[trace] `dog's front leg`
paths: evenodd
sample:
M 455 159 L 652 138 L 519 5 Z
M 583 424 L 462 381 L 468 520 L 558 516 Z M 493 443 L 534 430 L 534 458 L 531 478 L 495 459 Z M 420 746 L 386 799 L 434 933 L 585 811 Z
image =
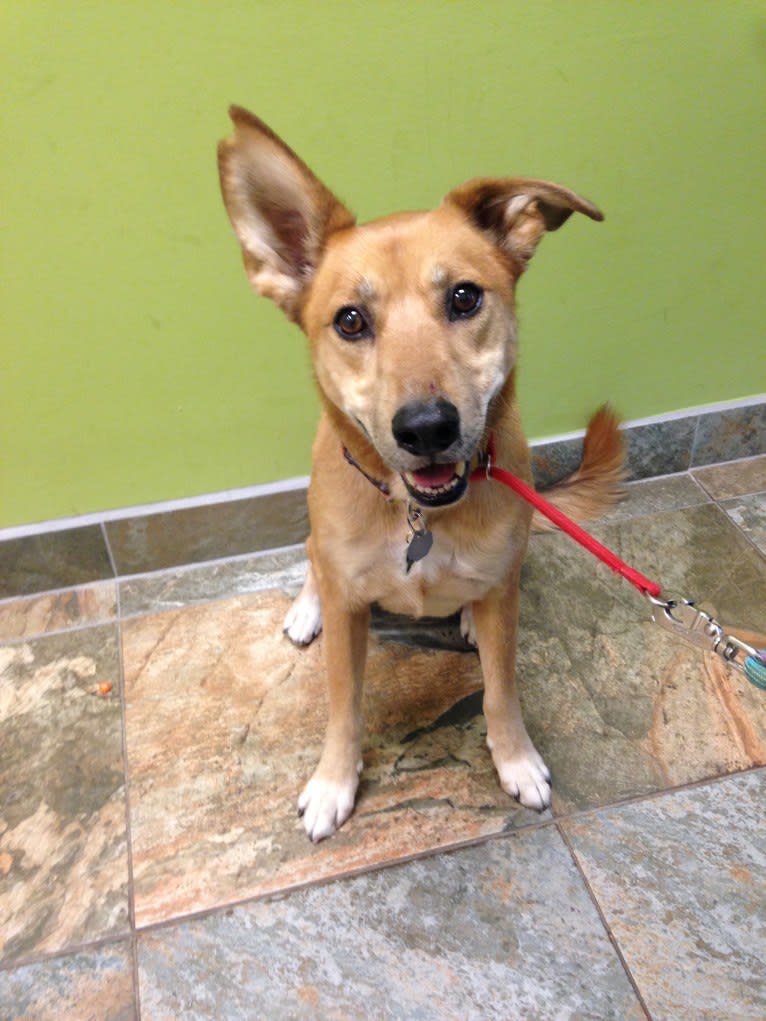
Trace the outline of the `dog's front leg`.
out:
M 527 807 L 541 811 L 550 805 L 550 773 L 528 735 L 523 721 L 515 676 L 515 669 L 520 567 L 520 562 L 513 570 L 506 587 L 473 604 L 473 617 L 484 681 L 484 710 L 487 726 L 487 742 L 503 789 Z
M 300 796 L 298 806 L 307 834 L 315 842 L 330 836 L 343 824 L 352 812 L 362 764 L 361 752 L 362 732 L 362 691 L 369 622 L 369 607 L 357 612 L 349 610 L 336 586 L 319 577 L 319 587 L 324 625 L 324 651 L 328 688 L 328 721 L 324 747 L 316 770 Z

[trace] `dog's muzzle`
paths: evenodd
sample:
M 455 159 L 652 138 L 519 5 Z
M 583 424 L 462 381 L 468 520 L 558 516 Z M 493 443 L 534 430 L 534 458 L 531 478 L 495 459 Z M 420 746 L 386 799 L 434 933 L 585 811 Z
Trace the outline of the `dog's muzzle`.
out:
M 415 470 L 402 473 L 402 478 L 410 496 L 422 505 L 432 507 L 445 506 L 459 500 L 466 492 L 470 470 L 470 461 L 445 461 L 446 452 L 460 441 L 460 417 L 457 407 L 442 397 L 429 400 L 417 400 L 402 406 L 392 418 L 392 433 L 399 447 L 414 456 L 427 459 L 427 463 Z

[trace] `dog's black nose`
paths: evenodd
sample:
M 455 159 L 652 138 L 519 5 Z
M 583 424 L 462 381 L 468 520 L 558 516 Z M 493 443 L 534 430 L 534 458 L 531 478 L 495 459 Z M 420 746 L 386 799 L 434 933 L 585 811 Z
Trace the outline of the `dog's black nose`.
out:
M 392 431 L 397 444 L 406 451 L 418 456 L 432 456 L 446 450 L 460 438 L 460 418 L 458 410 L 452 403 L 440 397 L 434 400 L 423 400 L 413 401 L 403 406 L 397 411 L 392 420 Z

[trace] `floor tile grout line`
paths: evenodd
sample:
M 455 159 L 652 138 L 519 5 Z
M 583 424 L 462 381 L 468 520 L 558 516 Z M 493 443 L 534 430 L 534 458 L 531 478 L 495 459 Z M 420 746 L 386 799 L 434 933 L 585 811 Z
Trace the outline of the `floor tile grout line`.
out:
M 99 586 L 114 585 L 119 586 L 136 581 L 142 581 L 160 577 L 164 575 L 192 573 L 197 570 L 246 562 L 248 560 L 259 560 L 271 556 L 284 555 L 304 549 L 306 543 L 300 542 L 282 546 L 272 547 L 229 556 L 222 556 L 207 560 L 193 561 L 142 572 L 122 574 L 96 579 L 71 585 L 3 597 L 0 601 L 0 609 L 11 604 L 45 598 L 50 598 L 85 591 Z
M 131 935 L 130 944 L 133 986 L 133 1003 L 135 1011 L 135 1017 L 134 1021 L 141 1021 L 141 997 L 138 946 L 138 934 L 134 931 Z
M 137 925 L 135 934 L 139 937 L 188 923 L 202 921 L 217 914 L 268 901 L 286 899 L 305 890 L 318 889 L 412 863 L 485 845 L 495 840 L 517 836 L 555 826 L 557 820 L 550 818 L 506 831 L 502 830 L 441 845 L 369 865 L 359 865 L 340 873 L 301 880 L 292 884 L 268 890 L 191 912 Z
M 110 617 L 74 625 L 70 627 L 56 628 L 12 638 L 0 639 L 0 647 L 14 647 L 56 636 L 75 634 L 101 627 L 106 627 L 117 624 L 117 617 Z
M 85 592 L 98 586 L 112 585 L 115 607 L 121 604 L 122 586 L 134 580 L 159 579 L 164 575 L 190 574 L 197 570 L 228 565 L 249 560 L 259 560 L 266 557 L 302 551 L 304 543 L 291 546 L 275 548 L 254 553 L 183 565 L 141 575 L 105 579 L 76 586 L 8 598 L 0 601 L 0 610 L 13 604 L 31 602 L 38 599 L 61 597 L 72 593 Z M 255 595 L 263 591 L 281 588 L 280 584 L 265 584 L 239 592 L 229 592 L 187 599 L 168 606 L 154 605 L 132 613 L 119 612 L 123 621 L 138 619 L 157 613 L 183 609 L 189 606 L 213 603 L 238 595 L 243 596 Z M 113 623 L 117 620 L 117 610 L 114 616 L 101 617 L 68 626 L 57 627 L 17 636 L 0 639 L 0 647 L 17 645 L 54 635 L 70 634 Z M 286 571 L 300 563 L 296 558 L 295 564 L 289 564 L 283 569 L 278 568 L 271 572 L 263 572 L 264 577 L 282 570 Z
M 119 576 L 116 560 L 108 534 L 105 520 L 100 522 L 100 530 L 105 546 L 108 558 L 115 582 L 116 583 Z
M 113 586 L 117 584 L 118 579 L 114 577 L 104 577 L 68 586 L 28 593 L 21 593 L 17 595 L 7 596 L 0 599 L 0 610 L 14 604 L 27 602 L 39 599 L 50 598 L 86 592 L 99 587 Z
M 556 829 L 569 854 L 574 867 L 598 916 L 600 922 L 615 953 L 630 985 L 648 1021 L 653 1021 L 652 1016 L 642 992 L 624 953 L 619 941 L 607 919 L 605 912 L 583 868 L 579 858 L 564 827 L 557 823 Z
M 127 929 L 123 932 L 102 936 L 95 939 L 76 942 L 55 950 L 41 952 L 6 961 L 0 962 L 0 974 L 9 973 L 26 968 L 45 964 L 60 960 L 68 959 L 81 954 L 95 952 L 112 947 L 129 944 L 134 937 L 134 933 Z
M 126 678 L 120 595 L 119 586 L 117 586 L 116 603 L 117 616 L 116 625 L 118 645 L 118 655 L 121 715 L 121 749 L 122 755 L 125 798 L 124 812 L 125 816 L 126 858 L 128 889 L 128 913 L 130 929 L 130 946 L 133 998 L 136 1015 L 136 1021 L 140 1021 L 141 1016 L 135 900 L 135 884 L 134 879 L 132 825 L 130 802 L 130 777 L 127 732 L 127 701 Z
M 372 865 L 360 866 L 338 874 L 305 880 L 292 885 L 266 891 L 236 900 L 223 902 L 195 912 L 177 915 L 142 925 L 131 922 L 130 928 L 123 932 L 104 936 L 42 953 L 0 963 L 0 974 L 120 944 L 129 944 L 135 947 L 134 960 L 137 968 L 137 948 L 140 937 L 189 923 L 203 920 L 223 912 L 266 901 L 287 898 L 306 889 L 328 887 L 336 883 L 445 854 L 449 854 L 507 839 L 523 838 L 526 834 L 553 827 L 561 833 L 568 824 L 685 791 L 720 783 L 744 775 L 766 770 L 766 764 L 758 764 L 735 772 L 706 778 L 589 808 L 576 810 L 521 826 L 446 844 Z
M 694 425 L 692 439 L 689 452 L 689 471 L 695 466 L 695 458 L 698 451 L 698 445 L 699 435 L 703 418 L 703 414 L 698 414 Z
M 736 530 L 739 535 L 744 539 L 752 550 L 761 558 L 766 559 L 766 553 L 758 545 L 730 515 L 723 504 L 732 500 L 740 499 L 747 496 L 760 496 L 761 492 L 742 494 L 738 496 L 722 498 L 710 497 L 712 503 L 721 513 L 725 518 L 727 523 Z
M 207 907 L 196 911 L 142 924 L 136 923 L 136 937 L 184 924 L 199 921 L 226 911 L 269 900 L 286 898 L 303 890 L 319 888 L 415 862 L 507 839 L 522 838 L 527 834 L 538 830 L 562 825 L 661 798 L 665 796 L 714 784 L 748 773 L 766 769 L 766 763 L 720 776 L 709 777 L 600 805 L 566 812 L 520 826 L 444 844 L 374 864 L 358 866 L 334 875 L 305 879 L 298 882 Z
M 271 556 L 285 555 L 293 551 L 297 552 L 305 548 L 305 541 L 281 546 L 252 550 L 247 552 L 172 565 L 149 570 L 118 575 L 116 581 L 120 586 L 136 582 L 160 578 L 164 575 L 172 575 L 192 573 L 196 570 L 223 567 L 232 564 L 244 563 L 250 560 L 259 560 Z
M 600 814 L 619 810 L 680 793 L 718 784 L 748 774 L 766 770 L 766 762 L 758 763 L 718 775 L 712 775 L 644 793 L 632 795 L 602 804 L 565 812 L 560 815 L 556 815 L 554 821 L 556 825 L 567 824 L 592 817 Z

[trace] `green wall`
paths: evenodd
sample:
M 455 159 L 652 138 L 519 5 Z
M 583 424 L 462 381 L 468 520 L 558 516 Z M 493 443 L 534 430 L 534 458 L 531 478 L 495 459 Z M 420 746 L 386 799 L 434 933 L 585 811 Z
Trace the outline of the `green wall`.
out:
M 317 406 L 303 339 L 268 303 L 250 293 L 219 197 L 214 158 L 215 142 L 228 131 L 228 102 L 246 104 L 273 125 L 363 220 L 399 208 L 432 206 L 452 186 L 476 174 L 534 174 L 570 185 L 603 206 L 607 223 L 573 222 L 544 243 L 520 289 L 522 360 L 521 395 L 528 434 L 539 437 L 578 428 L 594 405 L 609 397 L 628 419 L 750 395 L 766 389 L 763 330 L 766 6 L 743 0 L 416 2 L 112 2 L 5 0 L 0 11 L 3 56 L 1 209 L 0 527 L 199 494 L 305 474 Z

